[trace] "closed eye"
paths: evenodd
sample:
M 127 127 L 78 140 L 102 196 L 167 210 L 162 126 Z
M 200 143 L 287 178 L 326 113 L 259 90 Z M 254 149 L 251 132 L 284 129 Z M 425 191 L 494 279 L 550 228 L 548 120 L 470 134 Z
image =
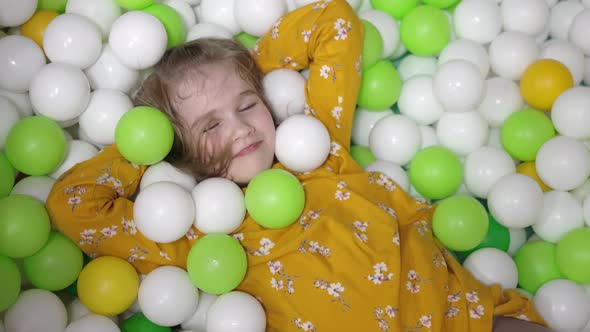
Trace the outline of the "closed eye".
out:
M 240 109 L 239 112 L 243 112 L 248 110 L 252 108 L 257 105 L 257 102 L 256 102 L 254 103 L 253 103 L 249 105 L 244 108 Z
M 205 133 L 214 129 L 219 125 L 219 122 L 215 122 L 211 123 L 209 126 L 208 125 L 204 131 Z

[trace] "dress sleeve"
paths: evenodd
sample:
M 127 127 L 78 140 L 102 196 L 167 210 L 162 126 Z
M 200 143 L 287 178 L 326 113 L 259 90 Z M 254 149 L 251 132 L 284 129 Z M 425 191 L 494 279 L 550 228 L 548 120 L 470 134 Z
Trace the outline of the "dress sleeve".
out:
M 352 7 L 344 0 L 326 0 L 307 5 L 288 14 L 277 21 L 268 33 L 261 38 L 253 49 L 253 53 L 258 65 L 264 73 L 281 68 L 299 70 L 309 67 L 309 77 L 306 84 L 306 101 L 305 110 L 307 114 L 317 117 L 325 124 L 334 140 L 345 149 L 349 150 L 353 116 L 360 87 L 362 70 L 361 61 L 364 33 L 364 27 Z
M 158 244 L 144 237 L 136 228 L 133 217 L 133 203 L 131 199 L 138 189 L 145 167 L 136 165 L 128 161 L 117 151 L 116 147 L 113 145 L 106 148 L 93 158 L 76 165 L 65 173 L 57 180 L 48 197 L 46 206 L 54 227 L 73 241 L 88 255 L 93 258 L 106 255 L 119 257 L 127 260 L 141 273 L 147 273 L 160 265 L 173 265 L 182 266 L 186 265 L 186 253 L 191 246 L 185 238 L 169 244 Z

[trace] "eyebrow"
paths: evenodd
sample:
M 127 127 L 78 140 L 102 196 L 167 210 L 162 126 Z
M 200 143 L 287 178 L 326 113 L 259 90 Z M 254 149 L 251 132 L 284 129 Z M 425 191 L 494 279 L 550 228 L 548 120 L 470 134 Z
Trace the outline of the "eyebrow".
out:
M 252 95 L 252 94 L 257 95 L 257 93 L 254 89 L 250 88 L 244 90 L 237 95 L 234 100 L 236 100 L 245 96 Z M 209 110 L 208 110 L 202 115 L 196 118 L 193 122 L 191 126 L 191 129 L 195 127 L 195 126 L 201 119 L 214 112 L 218 109 L 214 108 Z

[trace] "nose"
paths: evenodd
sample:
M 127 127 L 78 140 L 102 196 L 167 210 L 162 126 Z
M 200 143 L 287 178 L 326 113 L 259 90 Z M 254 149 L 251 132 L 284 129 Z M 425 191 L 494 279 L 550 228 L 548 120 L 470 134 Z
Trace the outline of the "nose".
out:
M 235 122 L 234 141 L 245 138 L 252 134 L 255 130 L 255 128 L 250 124 L 242 119 L 236 117 Z

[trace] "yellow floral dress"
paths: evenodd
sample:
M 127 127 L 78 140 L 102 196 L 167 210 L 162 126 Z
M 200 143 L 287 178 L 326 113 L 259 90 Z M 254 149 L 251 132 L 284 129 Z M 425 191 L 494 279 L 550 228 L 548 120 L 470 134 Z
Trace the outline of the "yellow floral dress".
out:
M 330 158 L 319 169 L 303 174 L 296 174 L 304 186 L 306 195 L 305 210 L 296 223 L 279 230 L 262 229 L 248 216 L 233 236 L 241 242 L 248 255 L 248 273 L 238 289 L 257 297 L 264 306 L 267 317 L 267 331 L 365 331 L 491 331 L 493 315 L 502 315 L 543 322 L 528 300 L 515 291 L 503 291 L 497 286 L 484 286 L 465 270 L 433 236 L 430 224 L 434 206 L 416 200 L 401 190 L 396 183 L 380 173 L 363 171 L 348 154 L 352 120 L 361 81 L 361 54 L 364 30 L 359 18 L 345 0 L 315 2 L 290 13 L 278 21 L 253 49 L 256 61 L 264 72 L 280 68 L 299 70 L 310 67 L 306 90 L 306 113 L 323 121 L 333 137 Z M 72 239 L 90 256 L 111 255 L 127 259 L 141 273 L 147 273 L 158 266 L 173 265 L 185 268 L 188 249 L 203 235 L 193 228 L 180 240 L 167 244 L 154 243 L 140 234 L 134 225 L 132 200 L 145 169 L 127 161 L 111 145 L 92 159 L 75 166 L 57 181 L 47 201 L 47 207 L 57 229 Z

